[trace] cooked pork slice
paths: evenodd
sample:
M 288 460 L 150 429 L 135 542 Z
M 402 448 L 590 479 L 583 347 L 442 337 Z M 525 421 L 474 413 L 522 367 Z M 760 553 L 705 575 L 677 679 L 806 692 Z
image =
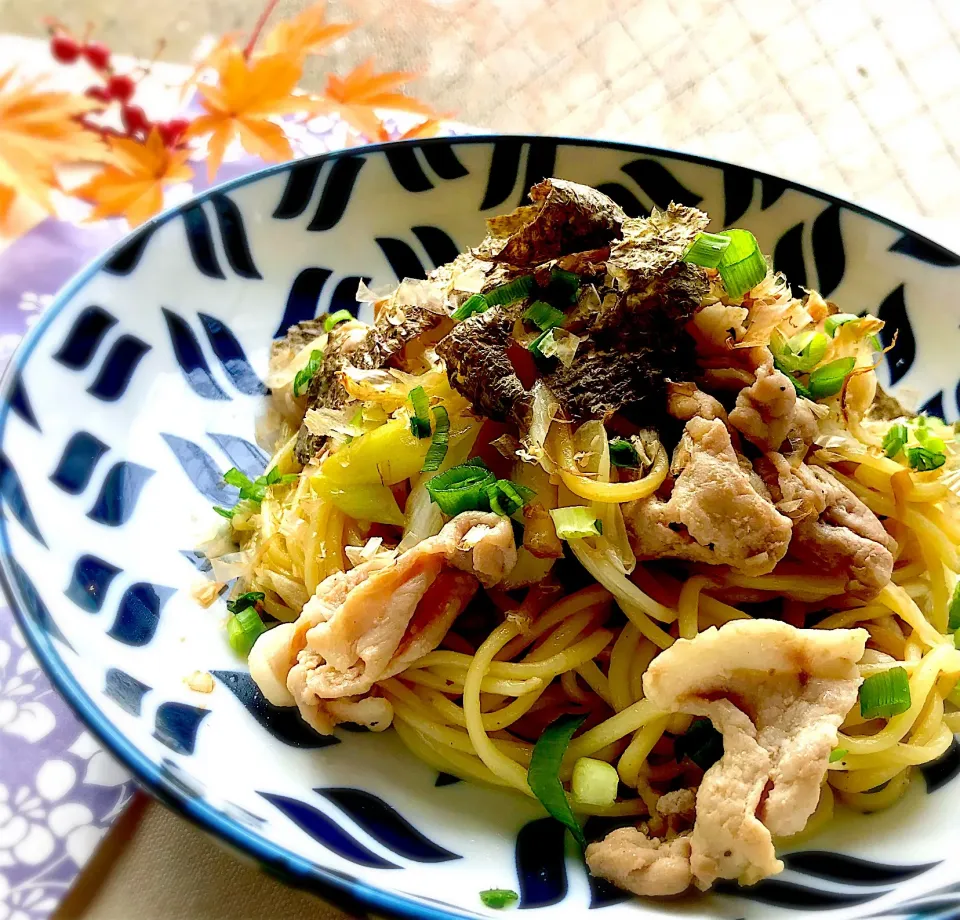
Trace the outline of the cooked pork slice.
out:
M 671 382 L 667 386 L 667 410 L 672 417 L 684 421 L 697 417 L 708 420 L 719 419 L 726 424 L 727 420 L 727 414 L 721 403 L 714 397 L 700 390 L 694 382 Z
M 791 463 L 779 452 L 769 452 L 755 461 L 754 466 L 766 485 L 778 510 L 796 523 L 817 517 L 825 510 L 827 498 L 826 491 L 822 482 L 808 465 L 802 462 Z
M 678 894 L 687 889 L 692 881 L 690 862 L 691 852 L 691 838 L 687 833 L 668 840 L 647 837 L 640 829 L 625 827 L 613 831 L 601 840 L 590 844 L 586 851 L 586 860 L 592 875 L 608 880 L 621 888 L 642 896 L 662 896 Z
M 789 553 L 804 562 L 811 563 L 821 572 L 843 575 L 847 580 L 846 591 L 857 598 L 871 599 L 890 581 L 897 545 L 871 510 L 845 486 L 826 470 L 820 467 L 808 467 L 808 474 L 822 489 L 824 506 L 818 517 L 806 519 L 795 526 Z
M 251 672 L 266 697 L 277 705 L 297 704 L 305 720 L 319 730 L 335 714 L 326 701 L 350 698 L 355 700 L 368 692 L 376 682 L 399 673 L 413 661 L 437 647 L 450 626 L 475 593 L 479 581 L 487 585 L 497 584 L 516 564 L 516 550 L 510 520 L 491 513 L 466 512 L 451 520 L 437 536 L 428 538 L 396 558 L 383 553 L 345 573 L 331 575 L 321 583 L 296 622 L 276 627 L 260 637 L 251 653 Z
M 732 445 L 730 434 L 722 421 L 693 418 L 686 425 L 674 458 L 680 468 L 670 496 L 664 500 L 655 495 L 628 505 L 624 514 L 637 558 L 676 558 L 715 564 L 725 564 L 750 575 L 769 573 L 786 553 L 791 533 L 791 521 L 775 508 L 748 464 L 742 465 Z
M 531 205 L 521 207 L 508 214 L 492 218 L 487 221 L 488 236 L 474 253 L 480 258 L 517 266 L 534 267 L 564 255 L 602 247 L 619 237 L 626 215 L 612 199 L 595 189 L 565 180 L 551 178 L 534 185 L 530 191 Z
M 703 890 L 720 878 L 752 884 L 783 869 L 776 855 L 771 837 L 799 833 L 817 806 L 830 752 L 837 743 L 837 730 L 856 700 L 861 680 L 857 666 L 869 635 L 864 629 L 800 630 L 775 620 L 749 620 L 708 629 L 693 640 L 680 640 L 654 659 L 644 676 L 644 694 L 658 709 L 708 717 L 723 736 L 724 756 L 707 770 L 696 796 L 696 822 L 689 840 L 691 879 Z

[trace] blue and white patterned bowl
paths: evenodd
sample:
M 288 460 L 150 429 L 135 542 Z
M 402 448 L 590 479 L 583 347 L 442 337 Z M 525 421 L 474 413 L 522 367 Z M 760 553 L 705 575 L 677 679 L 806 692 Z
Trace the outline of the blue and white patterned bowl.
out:
M 835 909 L 841 917 L 960 916 L 960 852 L 955 844 L 960 815 L 957 743 L 893 811 L 873 816 L 851 816 L 787 856 L 788 872 L 754 887 L 671 903 L 633 902 L 590 880 L 572 844 L 531 800 L 439 775 L 409 755 L 393 735 L 339 732 L 336 738 L 316 737 L 291 712 L 268 705 L 223 640 L 221 609 L 202 610 L 190 596 L 203 567 L 191 548 L 215 519 L 210 507 L 235 498 L 220 476 L 233 465 L 255 477 L 266 460 L 252 439 L 272 337 L 320 311 L 351 308 L 359 278 L 373 285 L 421 275 L 482 237 L 484 218 L 521 204 L 531 184 L 550 174 L 598 186 L 634 215 L 675 200 L 707 209 L 717 229 L 734 224 L 750 228 L 795 286 L 814 286 L 849 312 L 876 311 L 900 335 L 888 357 L 887 382 L 913 389 L 930 411 L 956 417 L 960 258 L 901 227 L 843 201 L 743 168 L 662 151 L 598 142 L 525 137 L 472 137 L 365 148 L 268 169 L 204 194 L 146 225 L 72 281 L 24 341 L 5 377 L 0 415 L 0 567 L 7 592 L 39 660 L 84 721 L 151 791 L 196 823 L 298 885 L 312 887 L 349 908 L 428 918 L 489 916 L 477 893 L 488 887 L 516 888 L 524 910 L 570 919 L 593 907 L 606 917 L 666 916 L 764 918 Z M 192 692 L 183 681 L 193 670 L 210 671 L 218 683 L 210 696 Z

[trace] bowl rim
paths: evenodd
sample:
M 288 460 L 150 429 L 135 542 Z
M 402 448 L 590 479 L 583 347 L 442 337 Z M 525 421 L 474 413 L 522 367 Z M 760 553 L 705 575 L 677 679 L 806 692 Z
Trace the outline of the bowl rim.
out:
M 414 920 L 456 920 L 485 916 L 476 912 L 362 881 L 338 870 L 316 864 L 250 830 L 208 802 L 185 791 L 118 729 L 80 684 L 55 647 L 47 631 L 33 619 L 20 586 L 7 529 L 8 515 L 0 515 L 0 585 L 32 652 L 58 692 L 83 724 L 153 797 L 238 853 L 255 858 L 260 867 L 288 884 L 318 894 L 344 910 L 362 915 L 371 909 Z M 341 158 L 383 153 L 392 149 L 487 144 L 503 141 L 555 143 L 560 146 L 612 149 L 642 155 L 664 157 L 713 168 L 736 169 L 844 208 L 894 229 L 960 265 L 960 255 L 905 225 L 834 194 L 748 166 L 669 148 L 573 136 L 483 133 L 389 142 L 346 148 L 265 167 L 208 188 L 158 214 L 123 237 L 99 257 L 82 268 L 56 293 L 53 302 L 24 336 L 0 378 L 0 444 L 2 446 L 11 405 L 11 394 L 29 357 L 53 320 L 74 298 L 132 239 L 148 234 L 194 205 L 203 203 L 215 195 L 242 188 L 305 163 L 320 164 Z

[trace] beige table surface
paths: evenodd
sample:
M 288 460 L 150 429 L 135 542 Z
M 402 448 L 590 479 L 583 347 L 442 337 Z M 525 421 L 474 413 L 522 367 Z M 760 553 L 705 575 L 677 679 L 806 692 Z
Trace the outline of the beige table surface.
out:
M 326 65 L 342 69 L 374 53 L 379 66 L 422 71 L 417 94 L 464 121 L 503 131 L 580 134 L 674 147 L 749 165 L 820 187 L 886 213 L 958 249 L 960 241 L 960 0 L 622 0 L 329 0 L 333 17 L 364 20 L 363 30 L 334 49 Z M 153 803 L 121 824 L 57 917 L 87 920 L 229 920 L 343 917 L 316 898 L 286 890 Z M 159 35 L 169 38 L 168 59 L 186 59 L 198 34 L 242 27 L 256 18 L 262 0 L 167 0 L 162 4 L 105 0 L 47 0 L 39 7 L 80 27 L 87 18 L 103 24 L 101 35 L 120 51 L 149 56 Z M 0 30 L 26 32 L 37 29 L 38 0 L 0 0 Z M 305 4 L 305 0 L 285 0 L 279 7 L 284 15 Z

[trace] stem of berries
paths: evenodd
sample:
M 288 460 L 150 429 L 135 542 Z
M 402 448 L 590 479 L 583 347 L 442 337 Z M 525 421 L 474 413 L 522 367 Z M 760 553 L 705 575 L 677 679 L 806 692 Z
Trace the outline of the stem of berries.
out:
M 143 108 L 134 101 L 139 80 L 130 74 L 116 72 L 113 67 L 111 49 L 103 43 L 89 39 L 90 27 L 82 40 L 77 38 L 61 23 L 55 20 L 48 20 L 51 56 L 60 64 L 73 65 L 82 58 L 96 71 L 101 81 L 88 87 L 83 94 L 101 104 L 97 112 L 104 113 L 114 102 L 118 105 L 122 131 L 93 123 L 86 117 L 80 118 L 84 126 L 104 136 L 125 137 L 141 142 L 145 142 L 153 129 L 157 129 L 165 147 L 172 149 L 183 146 L 185 133 L 191 121 L 181 116 L 158 122 L 151 121 Z

